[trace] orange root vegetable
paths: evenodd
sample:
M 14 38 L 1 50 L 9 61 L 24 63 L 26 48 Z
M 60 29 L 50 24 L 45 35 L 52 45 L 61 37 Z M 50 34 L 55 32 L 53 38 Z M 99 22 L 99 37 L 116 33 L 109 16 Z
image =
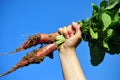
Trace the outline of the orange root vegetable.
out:
M 51 59 L 52 52 L 56 50 L 58 47 L 59 49 L 59 45 L 60 47 L 62 43 L 66 40 L 63 36 L 64 35 L 58 35 L 60 36 L 56 36 L 55 41 L 56 42 L 54 42 L 50 44 L 50 43 L 46 45 L 46 46 L 36 50 L 32 51 L 32 53 L 28 54 L 22 58 L 22 59 L 17 65 L 16 63 L 16 67 L 15 65 L 12 69 L 5 73 L 0 75 L 0 77 L 4 76 L 22 67 L 27 66 L 31 64 L 37 63 L 35 64 L 42 62 L 40 61 L 44 61 L 42 60 L 47 56 L 49 56 Z
M 38 44 L 47 43 L 54 42 L 56 38 L 56 36 L 60 35 L 57 33 L 59 32 L 54 32 L 56 33 L 48 34 L 37 34 L 33 36 L 29 37 L 29 39 L 24 43 L 23 44 L 23 45 L 15 50 L 15 52 L 19 52 L 19 51 L 27 49 L 33 46 L 36 46 Z
M 15 65 L 12 69 L 5 73 L 0 75 L 0 77 L 4 76 L 22 67 L 27 66 L 31 64 L 37 63 L 36 64 L 41 62 L 41 60 L 42 62 L 44 58 L 55 50 L 57 49 L 58 45 L 55 41 L 54 43 L 50 44 L 47 45 L 47 46 L 40 48 L 42 49 L 35 50 L 31 53 L 26 55 L 27 56 L 23 57 L 23 58 L 17 65 L 16 63 L 16 67 Z
M 5 54 L 10 54 L 15 53 L 20 51 L 25 50 L 29 48 L 37 45 L 38 44 L 43 44 L 44 43 L 45 44 L 54 42 L 56 38 L 57 35 L 58 37 L 59 33 L 57 32 L 53 32 L 55 33 L 47 34 L 36 34 L 30 37 L 29 37 L 27 41 L 23 43 L 23 45 L 19 47 L 15 50 L 13 52 L 9 52 L 2 54 L 0 54 L 0 56 L 4 55 Z

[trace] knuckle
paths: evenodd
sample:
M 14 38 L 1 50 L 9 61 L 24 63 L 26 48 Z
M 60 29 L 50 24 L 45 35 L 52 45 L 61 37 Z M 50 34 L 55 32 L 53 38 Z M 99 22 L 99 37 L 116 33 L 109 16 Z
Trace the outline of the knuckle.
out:
M 62 28 L 59 28 L 58 31 L 61 35 L 63 30 Z
M 62 29 L 61 26 L 58 30 L 59 31 L 63 30 Z
M 68 37 L 68 32 L 67 27 L 64 27 L 63 30 L 63 34 L 67 39 Z
M 63 33 L 66 34 L 67 34 L 67 27 L 63 27 Z

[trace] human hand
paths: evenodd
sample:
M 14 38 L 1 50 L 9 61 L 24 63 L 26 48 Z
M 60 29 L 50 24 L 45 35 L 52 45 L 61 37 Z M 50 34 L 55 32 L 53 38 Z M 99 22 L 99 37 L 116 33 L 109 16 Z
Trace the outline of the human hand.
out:
M 66 26 L 62 28 L 59 28 L 58 32 L 62 35 L 65 35 L 63 36 L 67 39 L 66 40 L 60 48 L 59 50 L 60 52 L 63 51 L 68 50 L 66 49 L 75 50 L 77 46 L 78 46 L 82 39 L 81 35 L 82 35 L 80 28 L 80 27 L 76 22 L 72 22 L 72 25 L 69 25 L 67 28 Z
M 78 46 L 82 39 L 82 35 L 81 37 L 82 34 L 80 28 L 80 27 L 77 23 L 73 22 L 72 21 L 72 25 L 70 25 L 67 27 L 60 28 L 58 31 L 61 35 L 65 35 L 63 36 L 67 39 L 66 40 L 61 46 L 59 49 L 60 55 L 59 54 L 62 66 L 63 73 L 64 77 L 65 80 L 86 80 L 84 75 L 82 71 L 82 69 L 80 65 L 79 61 L 77 57 L 76 52 L 75 50 L 77 46 Z

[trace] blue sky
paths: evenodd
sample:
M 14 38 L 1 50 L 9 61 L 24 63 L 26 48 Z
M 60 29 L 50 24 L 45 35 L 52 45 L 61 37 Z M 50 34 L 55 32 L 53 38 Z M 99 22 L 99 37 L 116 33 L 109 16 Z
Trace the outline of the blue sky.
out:
M 101 0 L 0 0 L 0 49 L 0 53 L 8 52 L 13 50 L 22 44 L 28 37 L 37 33 L 49 33 L 56 32 L 59 28 L 60 27 L 66 26 L 72 23 L 72 21 L 76 21 L 80 20 L 88 18 L 86 17 L 91 17 L 92 12 L 91 3 L 99 4 Z M 104 61 L 99 66 L 95 67 L 91 65 L 90 60 L 89 49 L 87 43 L 87 42 L 82 41 L 82 42 L 78 47 L 76 51 L 76 52 L 84 73 L 87 79 L 88 80 L 120 80 L 120 75 L 119 77 L 120 71 L 120 55 L 112 55 L 106 54 Z M 34 79 L 41 80 L 63 80 L 63 76 L 60 62 L 59 55 L 58 51 L 54 51 L 54 58 L 53 60 L 47 57 L 43 60 L 45 61 L 40 64 L 33 64 L 23 68 L 21 68 L 14 72 L 10 74 L 0 78 L 0 80 L 36 80 Z M 14 54 L 2 56 L 0 56 L 0 73 L 3 73 L 7 71 L 18 62 L 19 62 L 24 55 L 32 50 L 33 48 L 32 49 L 24 51 Z

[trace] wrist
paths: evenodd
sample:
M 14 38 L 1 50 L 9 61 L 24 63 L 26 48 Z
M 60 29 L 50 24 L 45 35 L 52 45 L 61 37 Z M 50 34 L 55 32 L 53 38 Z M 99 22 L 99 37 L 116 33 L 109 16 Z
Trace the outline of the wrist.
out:
M 76 53 L 75 54 L 76 49 L 74 48 L 65 47 L 61 47 L 60 51 L 59 49 L 60 55 L 66 56 L 69 55 L 75 55 Z

